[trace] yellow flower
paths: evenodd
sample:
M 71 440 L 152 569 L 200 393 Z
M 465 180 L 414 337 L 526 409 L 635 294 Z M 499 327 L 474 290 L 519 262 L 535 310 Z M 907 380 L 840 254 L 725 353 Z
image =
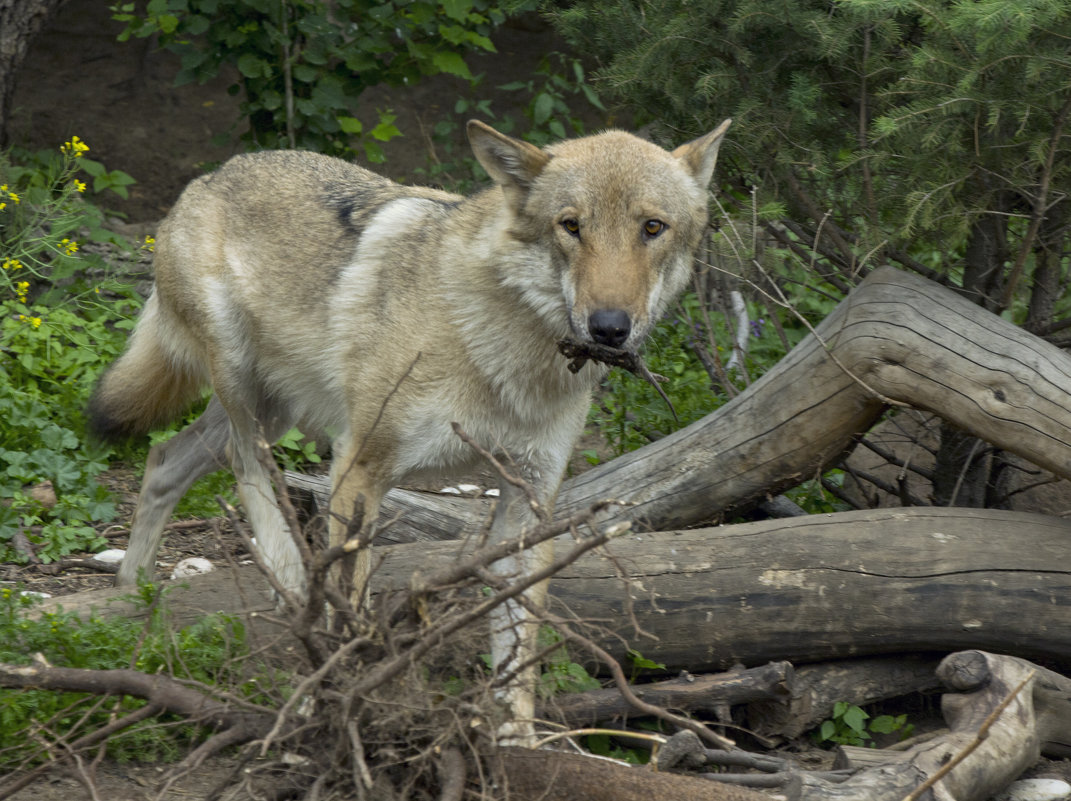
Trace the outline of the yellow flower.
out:
M 156 241 L 154 237 L 150 235 L 146 235 L 144 241 L 141 248 L 150 252 L 154 252 L 154 247 Z
M 78 242 L 65 238 L 58 244 L 65 250 L 67 255 L 72 255 L 78 251 Z
M 10 191 L 7 184 L 0 184 L 0 193 L 6 194 L 8 199 L 12 200 L 16 204 L 20 204 L 20 196 L 14 192 Z M 0 205 L 0 210 L 6 207 L 6 203 Z
M 3 211 L 6 207 L 7 206 L 6 202 L 0 202 L 0 211 Z
M 32 327 L 36 329 L 40 327 L 43 318 L 38 317 L 34 317 L 30 319 Z
M 71 140 L 64 143 L 60 151 L 65 155 L 75 158 L 79 158 L 90 149 L 78 136 L 73 136 Z
M 73 184 L 76 191 L 80 193 L 84 193 L 86 189 L 86 184 L 78 179 L 74 179 Z
M 29 286 L 29 282 L 25 281 L 15 283 L 15 292 L 20 302 L 25 302 L 28 292 Z
M 4 260 L 0 266 L 4 270 L 15 270 L 19 269 L 23 266 L 19 260 L 10 258 Z

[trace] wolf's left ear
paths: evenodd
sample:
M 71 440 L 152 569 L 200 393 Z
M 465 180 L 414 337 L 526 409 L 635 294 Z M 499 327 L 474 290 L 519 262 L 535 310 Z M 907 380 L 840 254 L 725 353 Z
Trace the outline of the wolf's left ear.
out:
M 692 175 L 698 185 L 704 189 L 709 185 L 712 176 L 721 142 L 732 121 L 728 119 L 720 124 L 715 130 L 672 151 L 672 155 L 681 160 L 685 167 Z
M 551 158 L 548 154 L 531 144 L 505 135 L 477 120 L 470 120 L 467 125 L 467 134 L 473 151 L 477 159 L 494 181 L 505 188 L 526 191 L 542 171 Z

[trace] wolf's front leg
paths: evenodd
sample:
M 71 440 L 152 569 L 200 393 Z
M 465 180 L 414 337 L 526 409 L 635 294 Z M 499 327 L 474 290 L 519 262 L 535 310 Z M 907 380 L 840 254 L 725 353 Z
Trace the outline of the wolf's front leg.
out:
M 529 745 L 534 739 L 535 689 L 538 679 L 539 665 L 532 660 L 537 650 L 538 621 L 520 602 L 511 600 L 495 608 L 490 614 L 492 662 L 497 676 L 510 676 L 508 683 L 498 691 L 497 697 L 508 709 L 511 719 L 500 727 L 496 735 L 499 745 Z M 539 522 L 527 495 L 520 489 L 503 482 L 491 529 L 491 539 L 497 541 L 512 538 L 532 529 Z M 491 568 L 494 574 L 508 581 L 518 581 L 549 565 L 554 556 L 554 542 L 550 540 L 518 552 L 493 564 Z M 547 484 L 537 480 L 531 484 L 536 487 L 539 503 L 552 513 L 557 482 Z M 540 608 L 545 605 L 548 581 L 544 580 L 525 590 L 524 595 L 529 604 Z

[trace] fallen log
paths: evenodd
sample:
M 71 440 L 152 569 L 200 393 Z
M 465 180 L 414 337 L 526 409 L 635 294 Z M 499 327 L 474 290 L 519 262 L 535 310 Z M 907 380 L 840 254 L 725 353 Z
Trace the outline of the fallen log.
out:
M 685 675 L 669 680 L 636 685 L 632 690 L 644 701 L 667 709 L 718 716 L 733 706 L 762 700 L 773 704 L 784 703 L 791 695 L 794 682 L 794 668 L 789 662 L 772 662 L 759 667 L 705 675 Z M 539 717 L 551 716 L 570 727 L 582 727 L 636 716 L 636 711 L 616 688 L 561 695 L 549 703 Z
M 631 801 L 650 801 L 654 799 L 671 799 L 675 801 L 772 801 L 770 796 L 753 790 L 725 785 L 696 777 L 656 772 L 600 758 L 568 753 L 506 748 L 497 756 L 498 768 L 512 801 Z
M 627 643 L 669 669 L 702 672 L 780 660 L 804 663 L 869 655 L 978 648 L 1014 654 L 1060 666 L 1071 666 L 1071 570 L 1067 559 L 1071 522 L 1041 515 L 994 510 L 923 508 L 829 514 L 695 530 L 625 535 L 609 543 L 607 554 L 589 553 L 551 580 L 552 608 L 602 625 L 607 632 L 600 644 L 623 660 Z M 170 595 L 177 619 L 203 611 L 229 610 L 266 611 L 270 608 L 260 577 L 251 569 L 244 573 L 221 572 L 188 579 L 192 591 Z M 428 574 L 464 549 L 461 543 L 447 542 L 390 546 L 376 549 L 375 591 L 409 587 L 415 572 Z M 45 608 L 99 605 L 128 591 L 95 591 L 88 603 L 75 596 L 50 600 Z M 637 635 L 632 620 L 653 637 Z
M 768 741 L 782 742 L 795 739 L 831 717 L 836 703 L 842 701 L 861 707 L 876 702 L 937 689 L 941 685 L 935 674 L 939 659 L 907 655 L 898 657 L 875 657 L 805 665 L 796 669 L 788 697 L 758 700 L 747 704 L 747 727 Z
M 942 711 L 951 731 L 914 747 L 894 762 L 861 771 L 843 783 L 834 784 L 804 775 L 800 801 L 838 800 L 843 801 L 902 801 L 906 798 L 932 797 L 938 801 L 984 801 L 1005 787 L 1038 759 L 1042 743 L 1051 740 L 1065 744 L 1071 734 L 1071 717 L 1065 700 L 1055 709 L 1048 703 L 1061 693 L 1066 698 L 1071 692 L 1071 680 L 1016 658 L 974 651 L 951 654 L 938 667 L 938 676 L 951 692 L 942 697 Z M 922 786 L 930 786 L 932 796 L 920 794 Z M 1049 689 L 1040 689 L 1039 684 L 1047 684 Z
M 1071 356 L 933 282 L 889 267 L 873 271 L 817 328 L 759 380 L 725 406 L 680 431 L 566 481 L 558 497 L 558 514 L 568 515 L 599 499 L 613 497 L 633 504 L 614 513 L 613 520 L 631 519 L 638 529 L 662 530 L 695 524 L 721 513 L 727 516 L 822 472 L 853 446 L 856 437 L 871 428 L 891 402 L 933 411 L 957 426 L 1060 475 L 1071 478 Z M 485 518 L 489 503 L 394 490 L 386 496 L 380 521 L 394 521 L 385 535 L 389 541 L 454 538 L 474 530 Z M 327 495 L 324 477 L 294 477 L 291 482 Z
M 694 783 L 674 783 L 680 777 L 543 752 L 506 751 L 499 758 L 518 799 L 616 798 L 669 797 L 708 801 L 760 798 L 740 784 L 771 788 L 778 798 L 800 801 L 910 801 L 925 798 L 937 801 L 984 801 L 1000 791 L 1037 760 L 1044 743 L 1066 744 L 1071 736 L 1071 680 L 1020 659 L 977 651 L 951 654 L 940 663 L 936 674 L 949 690 L 942 698 L 942 709 L 950 730 L 905 751 L 890 753 L 882 763 L 866 758 L 866 766 L 849 776 L 807 772 L 780 759 L 734 752 L 708 752 L 690 732 L 691 753 L 686 753 L 677 741 L 673 762 L 701 768 L 703 764 L 751 764 L 761 771 L 766 763 L 773 773 L 727 773 L 705 774 L 713 786 L 707 790 Z

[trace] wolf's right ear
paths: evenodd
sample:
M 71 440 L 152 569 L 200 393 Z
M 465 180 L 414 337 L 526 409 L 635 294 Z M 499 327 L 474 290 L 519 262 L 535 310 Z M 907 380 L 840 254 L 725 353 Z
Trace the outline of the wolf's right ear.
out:
M 550 160 L 550 155 L 531 144 L 505 135 L 477 120 L 470 120 L 467 125 L 467 133 L 471 147 L 478 161 L 496 183 L 508 190 L 525 192 L 539 175 Z

